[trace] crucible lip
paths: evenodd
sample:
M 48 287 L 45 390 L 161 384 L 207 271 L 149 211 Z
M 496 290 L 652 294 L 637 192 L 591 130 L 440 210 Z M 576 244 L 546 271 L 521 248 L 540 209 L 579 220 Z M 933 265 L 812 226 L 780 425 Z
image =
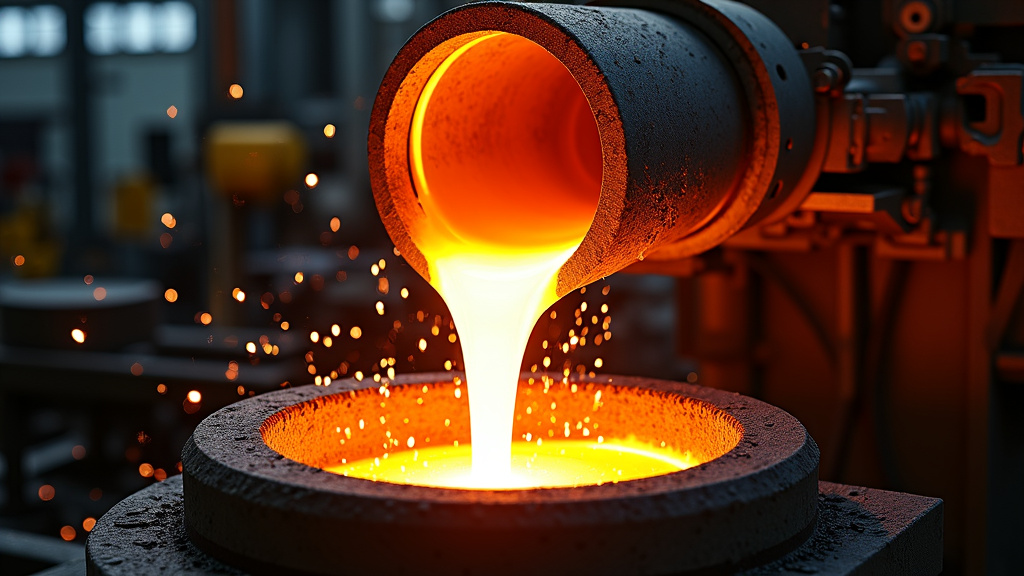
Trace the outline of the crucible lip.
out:
M 687 384 L 641 378 L 610 376 L 591 380 L 624 388 L 634 387 L 703 401 L 735 419 L 743 429 L 739 443 L 723 456 L 681 472 L 612 484 L 521 490 L 460 490 L 385 483 L 341 476 L 286 458 L 266 445 L 260 430 L 266 420 L 290 406 L 377 385 L 371 382 L 337 381 L 328 388 L 305 386 L 257 396 L 225 408 L 207 418 L 196 429 L 183 451 L 185 524 L 195 544 L 214 556 L 256 572 L 359 573 L 381 568 L 369 558 L 389 555 L 379 542 L 382 529 L 402 543 L 410 560 L 394 560 L 396 572 L 450 572 L 453 566 L 471 573 L 518 573 L 531 568 L 507 554 L 521 545 L 536 549 L 558 541 L 558 553 L 547 551 L 552 568 L 565 573 L 594 573 L 622 563 L 622 572 L 674 573 L 719 566 L 736 567 L 784 553 L 799 544 L 813 528 L 817 503 L 818 449 L 799 421 L 780 409 L 748 397 Z M 453 373 L 400 375 L 392 386 L 452 381 Z M 484 552 L 451 556 L 452 542 L 474 542 Z M 595 552 L 594 542 L 622 542 L 615 552 Z M 339 549 L 344 551 L 347 565 L 338 567 Z M 411 558 L 434 558 L 424 565 Z

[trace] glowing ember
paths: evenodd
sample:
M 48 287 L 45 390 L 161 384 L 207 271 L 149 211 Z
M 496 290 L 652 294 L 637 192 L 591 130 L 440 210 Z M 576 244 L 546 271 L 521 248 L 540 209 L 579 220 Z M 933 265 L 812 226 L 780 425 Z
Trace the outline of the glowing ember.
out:
M 168 107 L 166 111 L 168 118 L 169 116 L 172 120 L 173 119 L 177 116 L 178 110 L 175 106 L 171 105 L 173 106 Z
M 336 133 L 336 129 L 335 125 L 331 124 L 326 124 L 323 130 L 325 137 L 329 138 L 333 138 Z
M 242 87 L 238 83 L 230 85 L 228 92 L 232 99 L 238 99 L 242 98 L 244 92 Z
M 175 303 L 179 295 L 175 289 L 167 289 L 164 294 L 165 300 L 170 303 Z
M 306 186 L 311 189 L 315 188 L 318 184 L 319 180 L 318 176 L 314 173 L 310 173 L 305 176 L 304 181 Z
M 38 495 L 41 500 L 45 501 L 49 501 L 53 499 L 55 495 L 55 489 L 50 484 L 45 484 L 38 489 Z
M 201 402 L 202 397 L 201 393 L 197 390 L 190 390 L 187 395 L 187 399 L 190 403 L 197 404 Z
M 80 329 L 76 328 L 71 331 L 71 337 L 75 342 L 80 344 L 85 342 L 86 338 L 86 333 Z

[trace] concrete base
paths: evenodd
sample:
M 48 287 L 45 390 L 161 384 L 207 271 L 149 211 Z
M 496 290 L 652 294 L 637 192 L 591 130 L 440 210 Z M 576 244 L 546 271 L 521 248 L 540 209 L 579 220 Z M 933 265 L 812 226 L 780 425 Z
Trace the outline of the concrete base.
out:
M 942 502 L 938 499 L 872 489 L 820 482 L 817 526 L 815 532 L 803 545 L 783 558 L 745 572 L 743 576 L 762 576 L 782 574 L 805 574 L 907 576 L 938 575 L 942 568 Z M 114 506 L 97 523 L 87 541 L 87 565 L 89 575 L 126 575 L 163 573 L 240 575 L 246 573 L 219 562 L 206 555 L 187 539 L 183 518 L 183 497 L 181 476 L 176 476 L 142 490 Z M 331 535 L 310 535 L 323 538 Z

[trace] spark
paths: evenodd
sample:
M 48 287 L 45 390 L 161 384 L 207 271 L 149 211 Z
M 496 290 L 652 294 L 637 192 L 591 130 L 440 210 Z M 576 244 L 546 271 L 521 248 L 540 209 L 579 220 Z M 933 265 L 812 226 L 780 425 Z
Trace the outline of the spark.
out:
M 165 291 L 164 296 L 165 300 L 170 303 L 174 303 L 178 298 L 178 292 L 174 289 L 169 288 Z
M 312 189 L 316 188 L 319 182 L 319 179 L 316 173 L 308 173 L 305 177 L 304 181 L 307 188 Z
M 335 125 L 329 123 L 324 126 L 323 132 L 326 138 L 333 138 L 336 133 L 336 129 Z
M 337 232 L 340 228 L 341 222 L 338 217 L 333 217 L 330 221 L 329 225 L 332 232 Z
M 41 500 L 45 501 L 49 501 L 53 499 L 55 495 L 55 490 L 53 486 L 48 484 L 43 484 L 38 490 L 38 495 Z
M 190 403 L 197 404 L 201 402 L 202 397 L 201 393 L 197 390 L 190 390 L 187 394 L 187 399 Z
M 86 333 L 80 329 L 76 328 L 71 331 L 71 336 L 74 341 L 80 344 L 84 343 L 86 339 Z
M 169 213 L 164 213 L 161 217 L 161 223 L 169 229 L 173 229 L 176 225 L 176 219 L 172 214 L 168 212 Z
M 242 98 L 244 92 L 242 87 L 236 83 L 230 85 L 228 91 L 230 97 L 237 100 Z
M 177 116 L 178 110 L 175 105 L 172 105 L 167 108 L 166 112 L 167 116 L 173 119 Z

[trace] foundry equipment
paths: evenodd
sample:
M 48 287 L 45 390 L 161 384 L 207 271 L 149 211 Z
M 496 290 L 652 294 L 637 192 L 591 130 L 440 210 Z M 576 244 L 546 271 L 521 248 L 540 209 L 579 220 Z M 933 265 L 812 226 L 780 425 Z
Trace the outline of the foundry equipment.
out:
M 579 380 L 573 386 L 619 386 L 675 404 L 699 402 L 708 421 L 739 423 L 712 432 L 718 440 L 742 433 L 725 453 L 691 470 L 626 483 L 567 489 L 471 493 L 382 484 L 321 471 L 340 403 L 353 410 L 378 389 L 355 382 L 262 395 L 221 411 L 201 426 L 185 450 L 183 478 L 155 486 L 117 505 L 89 537 L 89 563 L 94 573 L 129 572 L 157 550 L 162 563 L 190 562 L 200 570 L 301 571 L 308 573 L 361 572 L 388 560 L 388 531 L 403 535 L 394 547 L 416 546 L 413 560 L 392 559 L 392 567 L 416 572 L 415 555 L 422 556 L 428 572 L 525 569 L 499 554 L 449 556 L 446 547 L 483 526 L 542 556 L 565 550 L 563 572 L 595 570 L 593 551 L 620 548 L 625 570 L 665 573 L 782 569 L 808 572 L 939 573 L 938 544 L 945 538 L 945 570 L 971 573 L 1008 571 L 1024 515 L 1014 491 L 1023 479 L 1020 432 L 1007 426 L 1024 380 L 1024 324 L 1017 306 L 1024 283 L 1024 45 L 1024 4 L 1006 1 L 891 0 L 855 3 L 705 0 L 624 0 L 576 5 L 476 2 L 440 16 L 410 39 L 384 77 L 371 118 L 369 153 L 374 195 L 386 228 L 405 260 L 425 278 L 431 275 L 415 236 L 423 220 L 415 181 L 430 182 L 450 217 L 469 221 L 466 234 L 505 239 L 509 222 L 542 230 L 559 222 L 544 206 L 580 200 L 579 191 L 598 189 L 592 226 L 557 276 L 559 296 L 616 271 L 673 274 L 680 278 L 679 350 L 698 359 L 700 384 L 757 396 L 797 416 L 745 396 L 659 381 Z M 737 537 L 736 547 L 707 551 L 691 513 L 725 533 L 739 529 L 748 513 L 776 518 L 785 528 Z M 933 499 L 827 483 L 812 491 L 819 446 L 822 478 L 943 496 Z M 450 376 L 422 376 L 394 382 L 395 390 L 451 387 Z M 441 64 L 450 66 L 432 90 L 432 109 L 417 119 L 416 103 Z M 785 500 L 782 510 L 751 512 L 745 494 Z M 619 536 L 560 540 L 558 528 L 592 530 Z M 707 554 L 681 557 L 663 537 L 686 532 L 680 541 Z M 565 69 L 575 81 L 548 90 L 543 81 Z M 554 179 L 533 197 L 511 184 Z M 581 102 L 590 108 L 598 134 L 579 123 Z M 636 524 L 658 537 L 625 544 Z M 345 536 L 325 544 L 336 524 Z M 942 426 L 901 426 L 931 420 Z M 851 549 L 875 551 L 852 558 Z

